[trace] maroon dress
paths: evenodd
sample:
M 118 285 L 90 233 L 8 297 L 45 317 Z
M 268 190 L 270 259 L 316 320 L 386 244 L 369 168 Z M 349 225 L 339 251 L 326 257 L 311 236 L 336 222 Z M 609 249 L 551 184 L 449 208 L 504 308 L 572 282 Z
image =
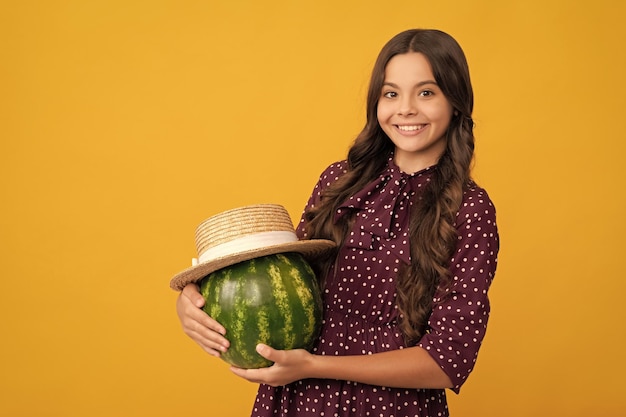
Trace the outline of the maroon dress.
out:
M 400 171 L 390 158 L 386 169 L 378 178 L 344 203 L 336 215 L 336 220 L 350 211 L 356 214 L 354 225 L 339 251 L 335 266 L 330 272 L 323 292 L 324 314 L 322 331 L 313 352 L 319 355 L 363 355 L 403 348 L 403 337 L 397 322 L 398 312 L 395 300 L 395 282 L 400 264 L 410 262 L 408 227 L 411 202 L 430 179 L 436 167 L 426 169 L 410 175 Z M 488 290 L 495 273 L 499 245 L 494 208 L 486 192 L 475 185 L 465 192 L 457 218 L 458 244 L 450 268 L 453 279 L 449 297 L 437 292 L 427 332 L 417 344 L 427 350 L 450 378 L 457 393 L 472 370 L 486 329 L 489 312 Z M 260 385 L 252 413 L 253 417 L 283 416 L 314 417 L 348 416 L 405 417 L 448 416 L 445 389 L 407 389 L 368 385 L 356 382 L 325 379 L 305 379 L 280 387 Z M 345 171 L 347 164 L 343 161 L 330 166 L 323 172 L 306 207 L 318 204 L 321 191 L 338 179 Z M 305 237 L 302 220 L 298 229 L 299 237 Z

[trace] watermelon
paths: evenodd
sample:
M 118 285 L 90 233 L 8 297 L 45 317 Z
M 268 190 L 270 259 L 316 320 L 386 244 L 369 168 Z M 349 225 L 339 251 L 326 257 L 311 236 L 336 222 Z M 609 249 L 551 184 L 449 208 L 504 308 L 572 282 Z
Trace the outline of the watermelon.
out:
M 221 353 L 221 358 L 232 365 L 245 369 L 267 367 L 273 363 L 256 353 L 256 344 L 263 343 L 280 350 L 301 348 L 310 349 L 319 333 L 321 325 L 322 304 L 319 286 L 314 273 L 307 261 L 298 253 L 284 253 L 265 256 L 246 261 L 215 271 L 203 279 L 200 284 L 200 290 L 206 302 L 203 310 L 209 315 L 225 327 L 230 346 L 227 352 Z

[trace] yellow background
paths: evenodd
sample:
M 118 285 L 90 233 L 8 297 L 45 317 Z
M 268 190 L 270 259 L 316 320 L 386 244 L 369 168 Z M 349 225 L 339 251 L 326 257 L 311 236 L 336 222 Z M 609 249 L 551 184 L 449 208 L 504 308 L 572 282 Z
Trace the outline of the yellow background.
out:
M 499 270 L 492 290 L 492 321 L 475 371 L 459 396 L 449 395 L 454 416 L 614 416 L 626 413 L 623 391 L 626 305 L 624 271 L 626 142 L 623 113 L 626 106 L 625 5 L 618 0 L 438 1 L 230 1 L 95 0 L 3 1 L 0 9 L 0 416 L 246 416 L 253 402 L 255 386 L 234 377 L 224 363 L 208 356 L 182 333 L 175 314 L 175 293 L 168 288 L 169 277 L 187 267 L 194 253 L 193 232 L 199 221 L 220 211 L 249 203 L 270 202 L 284 204 L 296 221 L 322 168 L 341 158 L 364 122 L 365 94 L 371 67 L 381 45 L 397 32 L 412 27 L 436 27 L 455 35 L 468 56 L 476 95 L 477 151 L 475 177 L 497 204 L 502 245 Z

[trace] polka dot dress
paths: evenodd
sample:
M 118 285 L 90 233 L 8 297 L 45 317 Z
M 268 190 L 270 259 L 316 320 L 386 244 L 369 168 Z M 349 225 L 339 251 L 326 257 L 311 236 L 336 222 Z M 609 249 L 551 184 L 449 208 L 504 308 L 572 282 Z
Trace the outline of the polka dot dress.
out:
M 324 290 L 324 314 L 322 331 L 313 352 L 319 355 L 364 355 L 404 348 L 403 337 L 397 322 L 398 311 L 395 302 L 395 281 L 401 264 L 410 262 L 408 227 L 411 202 L 431 178 L 435 168 L 427 169 L 411 175 L 402 173 L 390 158 L 386 169 L 381 176 L 345 202 L 334 216 L 338 221 L 348 213 L 355 213 L 353 227 L 339 251 L 336 264 L 329 273 Z M 427 350 L 451 379 L 456 393 L 472 370 L 485 332 L 489 313 L 488 289 L 494 276 L 497 261 L 498 239 L 494 208 L 484 190 L 474 186 L 465 193 L 462 206 L 457 216 L 458 245 L 450 266 L 453 282 L 447 293 L 437 292 L 428 332 L 417 344 Z M 448 416 L 445 390 L 432 389 L 401 389 L 368 385 L 350 381 L 307 379 L 281 387 L 260 386 L 252 413 L 253 417 L 283 416 L 314 417 L 348 416 L 403 417 Z M 308 205 L 318 204 L 322 190 L 338 179 L 345 171 L 346 161 L 330 165 L 321 176 Z M 297 232 L 304 238 L 302 222 Z

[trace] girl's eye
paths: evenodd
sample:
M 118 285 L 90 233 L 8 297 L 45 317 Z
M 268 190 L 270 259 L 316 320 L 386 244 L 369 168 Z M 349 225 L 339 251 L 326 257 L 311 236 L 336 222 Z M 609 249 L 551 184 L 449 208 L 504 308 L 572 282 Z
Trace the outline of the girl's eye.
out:
M 432 91 L 428 90 L 424 90 L 419 93 L 420 96 L 424 97 L 428 97 L 433 95 L 434 93 Z
M 392 91 L 387 91 L 389 92 L 383 92 L 383 97 L 388 98 L 393 98 L 397 97 L 397 93 Z

